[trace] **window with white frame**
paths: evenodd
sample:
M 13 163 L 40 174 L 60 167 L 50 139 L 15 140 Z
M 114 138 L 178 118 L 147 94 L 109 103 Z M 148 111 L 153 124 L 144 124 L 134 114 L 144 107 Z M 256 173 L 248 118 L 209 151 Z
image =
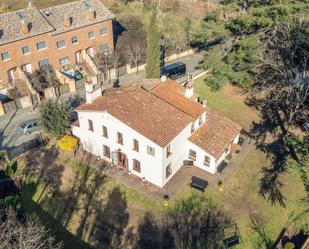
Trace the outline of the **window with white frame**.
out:
M 172 173 L 172 168 L 170 163 L 166 168 L 166 180 Z
M 67 57 L 60 58 L 59 63 L 60 61 L 60 65 L 70 64 L 68 63 L 70 63 L 70 59 L 69 56 L 65 56 Z
M 194 161 L 196 160 L 196 151 L 190 149 L 189 152 L 189 159 L 190 159 Z

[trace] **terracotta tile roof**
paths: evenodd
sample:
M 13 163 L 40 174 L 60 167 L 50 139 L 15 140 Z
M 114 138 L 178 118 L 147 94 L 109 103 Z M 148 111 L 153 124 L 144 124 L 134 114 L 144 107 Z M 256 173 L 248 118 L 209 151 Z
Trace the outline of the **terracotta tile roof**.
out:
M 102 4 L 100 0 L 85 0 L 83 1 L 77 1 L 55 6 L 41 10 L 42 14 L 55 29 L 54 34 L 65 32 L 92 24 L 101 22 L 115 18 L 114 15 Z M 88 8 L 96 12 L 94 21 L 89 21 L 87 15 Z M 71 19 L 71 26 L 66 28 L 64 25 L 64 20 L 65 16 Z
M 0 14 L 0 45 L 6 44 L 12 42 L 19 40 L 46 33 L 54 30 L 52 26 L 48 22 L 35 7 L 31 7 L 26 9 L 22 9 L 17 11 Z M 21 19 L 30 24 L 29 25 L 30 29 L 28 34 L 23 34 L 21 31 Z
M 92 104 L 84 104 L 75 110 L 79 112 L 84 111 L 105 111 L 107 112 L 157 144 L 162 147 L 164 147 L 170 143 L 179 133 L 193 121 L 192 117 L 181 111 L 147 91 L 141 88 L 131 89 L 111 89 L 106 91 L 102 97 L 98 97 Z
M 152 92 L 151 93 L 178 109 L 184 112 L 189 115 L 195 119 L 197 119 L 200 115 L 206 111 L 206 109 L 200 104 L 184 96 L 184 88 L 174 81 L 169 79 L 168 79 L 164 82 L 163 82 L 150 91 Z
M 188 140 L 202 149 L 217 159 L 219 159 L 225 150 L 232 142 L 237 135 L 238 135 L 242 128 L 240 126 L 216 111 L 208 107 L 206 115 L 206 122 L 191 135 Z

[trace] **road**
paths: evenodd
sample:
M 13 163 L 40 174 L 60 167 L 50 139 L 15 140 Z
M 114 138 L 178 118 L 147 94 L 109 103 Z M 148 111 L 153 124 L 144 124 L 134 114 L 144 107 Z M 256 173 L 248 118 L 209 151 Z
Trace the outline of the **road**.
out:
M 35 109 L 34 112 L 30 112 L 30 108 L 21 110 L 21 109 L 14 113 L 13 112 L 0 117 L 0 150 L 7 149 L 13 155 L 17 155 L 23 152 L 26 148 L 32 146 L 31 142 L 36 140 L 36 139 L 40 138 L 40 132 L 36 132 L 29 135 L 25 135 L 20 131 L 19 127 L 21 123 L 27 120 L 39 117 L 38 108 Z M 192 54 L 187 56 L 168 63 L 167 64 L 178 62 L 180 61 L 186 64 L 188 73 L 196 74 L 201 71 L 196 69 L 203 57 L 201 54 Z M 132 80 L 145 77 L 145 71 L 141 70 L 137 76 L 135 73 L 131 74 L 124 75 L 119 78 L 119 84 L 124 85 L 128 82 Z M 85 96 L 85 92 L 75 92 L 77 93 L 72 93 L 61 96 L 61 100 L 62 99 L 66 100 L 75 95 Z

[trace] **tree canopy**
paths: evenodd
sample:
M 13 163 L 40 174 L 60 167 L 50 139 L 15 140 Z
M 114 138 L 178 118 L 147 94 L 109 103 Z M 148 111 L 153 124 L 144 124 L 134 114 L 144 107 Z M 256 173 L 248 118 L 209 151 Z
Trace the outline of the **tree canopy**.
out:
M 156 9 L 155 7 L 152 11 L 149 23 L 147 30 L 147 48 L 146 55 L 147 53 L 146 66 L 146 78 L 160 78 L 160 36 L 159 32 L 157 28 L 156 19 L 157 14 L 156 13 Z

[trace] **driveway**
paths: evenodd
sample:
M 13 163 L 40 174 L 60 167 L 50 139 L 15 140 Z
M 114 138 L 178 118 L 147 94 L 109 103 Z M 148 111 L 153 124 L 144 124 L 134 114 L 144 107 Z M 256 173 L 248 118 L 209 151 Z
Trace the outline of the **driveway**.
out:
M 15 151 L 14 156 L 19 151 L 26 145 L 32 144 L 34 140 L 40 138 L 40 132 L 35 132 L 29 135 L 23 134 L 19 127 L 21 123 L 27 120 L 38 118 L 38 111 L 31 113 L 31 108 L 22 109 L 24 110 L 19 109 L 15 112 L 10 113 L 4 116 L 0 117 L 0 150 L 5 149 L 9 151 L 11 156 L 13 156 L 11 152 Z

